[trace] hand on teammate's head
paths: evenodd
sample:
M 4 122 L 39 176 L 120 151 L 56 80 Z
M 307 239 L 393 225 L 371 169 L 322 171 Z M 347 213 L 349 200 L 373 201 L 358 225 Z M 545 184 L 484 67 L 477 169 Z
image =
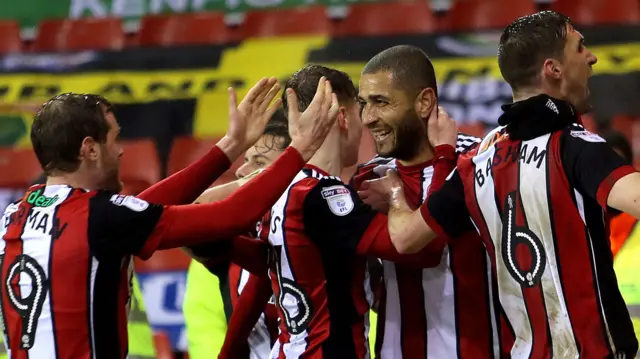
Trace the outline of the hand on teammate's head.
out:
M 229 127 L 227 132 L 227 136 L 243 147 L 247 148 L 254 144 L 262 135 L 266 125 L 274 113 L 279 108 L 281 101 L 279 98 L 274 101 L 280 89 L 280 85 L 275 77 L 262 79 L 253 86 L 239 104 L 237 102 L 237 94 L 233 88 L 229 88 Z
M 456 123 L 446 112 L 442 106 L 434 106 L 427 123 L 427 132 L 430 143 L 434 148 L 438 146 L 447 144 L 455 147 L 457 139 L 457 134 L 458 132 Z
M 289 128 L 292 141 L 291 146 L 297 149 L 301 154 L 305 161 L 309 160 L 321 146 L 337 118 L 339 107 L 337 96 L 333 93 L 331 85 L 325 77 L 321 77 L 314 97 L 310 104 L 305 111 L 301 113 L 298 109 L 298 100 L 295 92 L 292 88 L 287 89 L 288 114 Z

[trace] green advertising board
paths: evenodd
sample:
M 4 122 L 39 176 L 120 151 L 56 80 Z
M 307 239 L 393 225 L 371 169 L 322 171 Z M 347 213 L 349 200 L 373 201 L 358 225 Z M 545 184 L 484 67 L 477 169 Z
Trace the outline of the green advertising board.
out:
M 76 18 L 88 16 L 98 17 L 113 16 L 122 18 L 127 25 L 134 24 L 143 16 L 147 14 L 170 13 L 178 13 L 202 11 L 236 12 L 277 7 L 284 7 L 319 4 L 340 6 L 363 0 L 1 0 L 0 5 L 0 19 L 10 19 L 17 20 L 25 30 L 33 29 L 40 20 L 51 18 Z

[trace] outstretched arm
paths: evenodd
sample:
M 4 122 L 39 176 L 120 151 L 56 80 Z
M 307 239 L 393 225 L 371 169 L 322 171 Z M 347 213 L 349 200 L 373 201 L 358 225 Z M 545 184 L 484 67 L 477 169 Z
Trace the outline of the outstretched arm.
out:
M 377 212 L 363 202 L 354 190 L 337 179 L 325 178 L 314 184 L 313 188 L 307 190 L 303 206 L 303 216 L 305 223 L 305 234 L 319 246 L 331 250 L 340 250 L 402 263 L 417 266 L 421 268 L 434 266 L 440 263 L 445 242 L 440 241 L 413 255 L 404 255 L 397 250 L 390 236 L 390 226 L 386 215 Z
M 240 179 L 227 183 L 210 188 L 206 190 L 196 199 L 194 203 L 210 203 L 216 201 L 222 200 L 230 195 L 241 186 L 246 183 L 251 179 L 255 177 L 257 174 L 261 173 L 263 169 L 259 169 L 248 175 Z
M 254 238 L 246 236 L 237 236 L 229 241 L 218 241 L 211 243 L 207 243 L 186 248 L 184 249 L 191 257 L 204 265 L 208 268 L 214 267 L 222 263 L 231 262 L 254 274 L 258 274 L 265 273 L 268 269 L 268 246 L 264 241 Z
M 137 196 L 139 198 L 149 202 L 167 205 L 174 205 L 190 203 L 194 199 L 208 187 L 231 166 L 231 160 L 224 152 L 235 153 L 239 145 L 232 144 L 228 138 L 223 138 L 220 142 L 201 158 L 186 168 L 170 176 L 148 188 Z
M 459 175 L 457 171 L 452 172 L 440 189 L 431 194 L 418 210 L 414 211 L 406 203 L 401 180 L 393 170 L 389 170 L 384 178 L 369 181 L 369 187 L 371 191 L 388 194 L 390 206 L 388 217 L 387 230 L 393 247 L 401 254 L 410 254 L 419 252 L 429 244 L 437 237 L 450 238 L 456 238 L 467 231 L 475 230 L 469 218 L 464 197 L 464 189 Z
M 456 163 L 456 157 L 455 148 L 451 145 L 446 144 L 437 146 L 434 149 L 434 173 L 426 195 L 428 199 L 432 194 L 440 189 L 444 184 L 448 175 L 455 169 Z
M 264 78 L 252 87 L 238 106 L 234 89 L 229 88 L 229 129 L 227 135 L 216 144 L 206 155 L 196 162 L 142 192 L 138 197 L 146 201 L 166 205 L 174 205 L 191 203 L 219 177 L 228 169 L 233 161 L 257 141 L 268 121 L 277 108 L 279 103 L 269 106 L 277 94 L 280 87 L 275 78 L 268 79 Z
M 181 206 L 168 206 L 154 205 L 134 197 L 116 195 L 103 192 L 96 195 L 90 202 L 90 216 L 88 232 L 90 239 L 90 246 L 96 256 L 120 256 L 134 254 L 147 259 L 155 250 L 195 245 L 209 241 L 232 238 L 256 222 L 264 215 L 286 189 L 305 163 L 323 143 L 336 118 L 339 106 L 336 97 L 327 81 L 322 77 L 314 100 L 304 113 L 300 114 L 297 106 L 291 106 L 289 116 L 292 141 L 288 149 L 266 170 L 244 186 L 222 201 L 206 204 L 196 204 Z M 290 103 L 295 104 L 295 94 L 289 91 Z

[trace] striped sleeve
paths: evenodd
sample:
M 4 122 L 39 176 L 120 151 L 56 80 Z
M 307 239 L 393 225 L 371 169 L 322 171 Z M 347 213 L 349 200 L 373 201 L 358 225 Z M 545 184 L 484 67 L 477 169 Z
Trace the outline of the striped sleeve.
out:
M 144 259 L 150 257 L 158 243 L 159 237 L 151 235 L 160 223 L 163 210 L 163 206 L 152 204 L 132 196 L 127 196 L 101 191 L 91 198 L 89 209 L 88 238 L 91 250 L 97 258 L 114 257 L 121 257 L 127 255 L 137 255 Z
M 628 165 L 622 157 L 617 154 L 605 140 L 596 134 L 590 132 L 578 125 L 573 125 L 562 134 L 561 143 L 562 159 L 564 168 L 569 182 L 585 195 L 597 201 L 602 207 L 606 207 L 609 194 L 615 183 L 621 178 L 636 171 L 632 166 Z

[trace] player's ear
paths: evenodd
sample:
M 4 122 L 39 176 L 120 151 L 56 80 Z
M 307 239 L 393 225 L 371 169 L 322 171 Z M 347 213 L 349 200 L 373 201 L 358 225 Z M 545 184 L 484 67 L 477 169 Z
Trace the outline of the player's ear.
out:
M 437 104 L 435 92 L 433 88 L 423 88 L 418 94 L 415 100 L 415 108 L 416 112 L 420 118 L 428 119 L 433 108 Z
M 562 73 L 562 64 L 558 61 L 554 59 L 550 58 L 546 59 L 543 65 L 543 71 L 544 77 L 550 78 L 558 80 L 561 77 Z
M 339 126 L 341 129 L 345 129 L 347 128 L 346 117 L 346 109 L 344 106 L 340 106 L 338 112 L 338 122 Z
M 91 161 L 97 161 L 100 157 L 100 153 L 101 149 L 99 143 L 95 141 L 92 137 L 85 137 L 81 144 L 79 155 L 79 160 L 85 159 Z

